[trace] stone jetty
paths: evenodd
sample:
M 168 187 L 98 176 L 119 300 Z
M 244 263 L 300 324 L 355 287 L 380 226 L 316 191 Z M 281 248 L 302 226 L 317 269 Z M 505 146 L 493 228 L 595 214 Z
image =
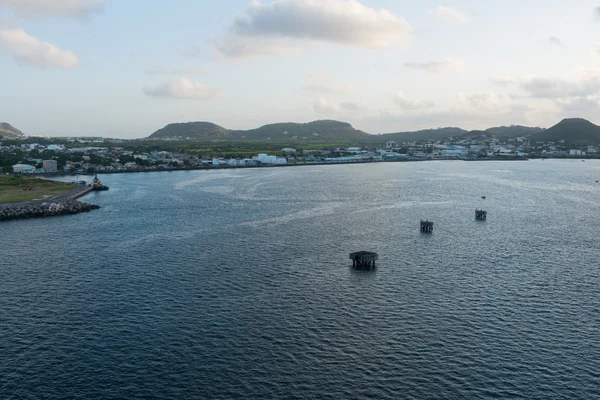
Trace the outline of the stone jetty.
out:
M 84 202 L 71 200 L 63 203 L 51 202 L 45 202 L 5 207 L 0 209 L 0 221 L 4 221 L 16 219 L 23 219 L 44 217 L 82 213 L 83 212 L 88 212 L 92 210 L 101 208 L 97 205 L 95 205 Z
M 46 199 L 13 203 L 0 204 L 0 221 L 5 221 L 19 219 L 37 218 L 63 215 L 76 214 L 84 212 L 88 212 L 100 208 L 100 206 L 84 202 L 78 201 L 76 199 L 88 193 L 94 189 L 82 186 L 64 194 Z

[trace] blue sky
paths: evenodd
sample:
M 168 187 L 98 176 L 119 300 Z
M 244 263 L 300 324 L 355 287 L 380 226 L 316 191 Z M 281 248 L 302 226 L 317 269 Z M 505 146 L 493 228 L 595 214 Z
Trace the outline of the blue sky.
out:
M 499 2 L 469 1 L 315 0 L 145 1 L 91 0 L 0 0 L 0 121 L 7 121 L 30 135 L 93 135 L 117 137 L 145 137 L 168 123 L 207 120 L 228 128 L 245 129 L 273 122 L 306 122 L 318 119 L 344 120 L 372 134 L 454 125 L 473 130 L 511 123 L 549 127 L 565 117 L 584 117 L 600 124 L 600 1 L 510 0 Z

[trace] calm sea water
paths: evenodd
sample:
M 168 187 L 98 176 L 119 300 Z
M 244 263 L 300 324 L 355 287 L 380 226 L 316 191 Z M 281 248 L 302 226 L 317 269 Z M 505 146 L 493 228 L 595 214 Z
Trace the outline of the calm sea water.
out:
M 600 161 L 544 161 L 522 162 L 436 162 L 108 175 L 101 176 L 111 191 L 89 194 L 85 199 L 103 207 L 94 213 L 49 219 L 0 223 L 0 399 L 485 399 L 600 399 L 600 183 Z M 347 253 L 364 249 L 380 253 L 376 271 L 354 271 Z M 433 235 L 419 233 L 419 219 L 436 221 Z M 487 222 L 474 221 L 475 207 L 489 211 Z

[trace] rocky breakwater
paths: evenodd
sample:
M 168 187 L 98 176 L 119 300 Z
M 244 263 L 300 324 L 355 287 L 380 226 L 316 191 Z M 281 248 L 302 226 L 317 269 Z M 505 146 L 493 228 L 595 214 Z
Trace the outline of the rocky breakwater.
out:
M 62 202 L 39 202 L 24 204 L 17 204 L 2 208 L 0 208 L 0 221 L 4 221 L 18 219 L 37 218 L 72 214 L 76 214 L 89 211 L 100 208 L 100 206 L 74 200 L 70 200 Z

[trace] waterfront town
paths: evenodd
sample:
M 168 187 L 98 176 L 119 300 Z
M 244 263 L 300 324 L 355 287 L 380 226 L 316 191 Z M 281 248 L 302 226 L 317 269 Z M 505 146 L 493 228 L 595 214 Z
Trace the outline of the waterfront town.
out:
M 572 146 L 562 140 L 555 142 L 530 142 L 527 137 L 511 137 L 505 140 L 482 137 L 476 139 L 460 137 L 412 142 L 400 142 L 390 141 L 376 145 L 345 147 L 329 147 L 325 144 L 321 149 L 307 149 L 284 147 L 271 153 L 227 155 L 212 154 L 205 152 L 172 150 L 172 141 L 163 140 L 164 150 L 138 150 L 145 139 L 133 140 L 94 138 L 68 138 L 54 139 L 30 137 L 15 144 L 11 140 L 0 141 L 0 171 L 4 173 L 27 174 L 43 174 L 70 173 L 74 174 L 214 168 L 271 166 L 343 163 L 440 160 L 520 160 L 532 158 L 597 158 L 600 154 L 598 145 Z

